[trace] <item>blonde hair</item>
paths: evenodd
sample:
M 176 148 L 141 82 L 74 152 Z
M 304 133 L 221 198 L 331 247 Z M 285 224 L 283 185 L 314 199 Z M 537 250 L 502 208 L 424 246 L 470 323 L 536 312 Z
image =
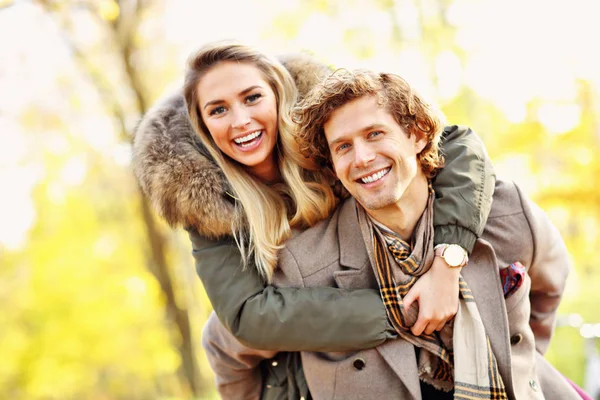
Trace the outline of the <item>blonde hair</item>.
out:
M 286 69 L 276 60 L 248 46 L 232 43 L 215 43 L 202 48 L 189 59 L 184 88 L 184 92 L 189 116 L 197 134 L 223 172 L 230 185 L 236 200 L 236 213 L 246 222 L 245 226 L 232 226 L 232 231 L 240 249 L 245 267 L 252 258 L 261 276 L 269 282 L 277 262 L 277 253 L 291 234 L 291 228 L 306 228 L 327 217 L 336 205 L 336 199 L 329 185 L 315 164 L 301 155 L 295 138 L 296 124 L 292 121 L 290 113 L 297 99 L 297 93 L 294 81 Z M 274 151 L 284 184 L 269 186 L 247 172 L 245 166 L 233 160 L 219 150 L 202 119 L 198 103 L 197 90 L 198 83 L 208 70 L 220 63 L 229 61 L 251 64 L 259 69 L 275 94 L 277 103 L 279 136 Z
M 367 96 L 376 96 L 380 105 L 387 109 L 399 125 L 405 129 L 409 135 L 423 135 L 427 140 L 427 144 L 417 156 L 423 173 L 429 178 L 433 177 L 438 169 L 442 167 L 444 160 L 439 151 L 439 140 L 444 127 L 442 114 L 425 100 L 401 77 L 393 74 L 372 72 L 363 70 L 350 71 L 341 69 L 334 73 L 313 90 L 294 111 L 294 120 L 299 124 L 298 141 L 301 152 L 307 157 L 324 167 L 332 169 L 330 150 L 325 136 L 324 125 L 329 119 L 334 111 L 349 102 Z

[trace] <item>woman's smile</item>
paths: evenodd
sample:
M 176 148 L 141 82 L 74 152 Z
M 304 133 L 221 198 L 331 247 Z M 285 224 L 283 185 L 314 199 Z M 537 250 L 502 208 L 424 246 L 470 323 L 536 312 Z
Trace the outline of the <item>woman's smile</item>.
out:
M 261 140 L 263 136 L 263 130 L 258 130 L 251 132 L 240 137 L 234 139 L 233 142 L 243 151 L 249 151 L 254 149 L 260 145 Z

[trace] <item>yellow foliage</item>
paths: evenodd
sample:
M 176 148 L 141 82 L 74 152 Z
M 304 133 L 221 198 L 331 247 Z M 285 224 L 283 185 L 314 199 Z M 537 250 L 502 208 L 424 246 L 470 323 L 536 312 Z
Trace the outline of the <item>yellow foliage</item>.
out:
M 119 17 L 120 13 L 120 9 L 119 5 L 116 1 L 112 0 L 102 0 L 98 5 L 98 12 L 101 18 L 107 21 L 114 21 Z

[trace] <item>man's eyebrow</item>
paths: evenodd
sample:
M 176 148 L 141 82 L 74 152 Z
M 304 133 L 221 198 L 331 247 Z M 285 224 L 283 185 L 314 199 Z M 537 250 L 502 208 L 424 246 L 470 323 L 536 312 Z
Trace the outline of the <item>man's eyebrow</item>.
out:
M 341 137 L 334 140 L 328 144 L 330 148 L 332 148 L 337 144 L 341 142 L 346 140 L 345 137 Z
M 387 126 L 383 124 L 378 123 L 374 123 L 362 129 L 361 132 L 371 131 L 378 130 L 383 130 L 387 129 Z
M 242 96 L 253 90 L 258 88 L 262 88 L 262 86 L 260 85 L 253 85 L 241 91 L 238 95 L 238 96 Z M 209 106 L 221 103 L 225 102 L 223 101 L 225 100 L 218 99 L 217 100 L 213 100 L 206 103 L 203 108 L 205 109 Z
M 358 132 L 363 133 L 375 130 L 384 130 L 387 128 L 386 125 L 376 123 L 367 126 L 356 131 L 355 132 Z M 332 147 L 340 142 L 347 140 L 347 136 L 351 136 L 354 132 L 350 131 L 338 138 L 329 143 L 329 147 Z

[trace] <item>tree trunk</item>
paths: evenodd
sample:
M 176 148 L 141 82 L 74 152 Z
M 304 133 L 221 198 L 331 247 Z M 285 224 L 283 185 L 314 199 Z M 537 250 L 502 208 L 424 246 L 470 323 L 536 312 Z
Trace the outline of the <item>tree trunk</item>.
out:
M 149 248 L 147 266 L 158 282 L 165 298 L 167 319 L 173 323 L 177 333 L 174 338 L 182 361 L 180 371 L 183 381 L 183 385 L 189 388 L 195 398 L 200 397 L 202 389 L 188 309 L 184 300 L 180 300 L 185 304 L 177 304 L 175 285 L 172 278 L 166 255 L 167 244 L 156 223 L 152 212 L 140 188 L 138 186 L 139 202 Z M 133 3 L 126 1 L 118 1 L 121 11 L 118 19 L 113 23 L 101 21 L 113 34 L 113 47 L 118 52 L 118 56 L 122 59 L 129 85 L 135 95 L 138 110 L 140 117 L 147 111 L 142 82 L 131 62 L 131 54 L 134 49 L 133 41 L 144 5 L 141 0 L 134 0 Z M 112 115 L 118 125 L 117 129 L 121 139 L 131 142 L 133 137 L 127 132 L 124 113 L 120 105 L 112 97 L 110 86 L 100 71 L 96 70 L 86 60 L 85 52 L 80 49 L 68 34 L 65 40 L 84 74 L 96 89 L 108 114 Z M 63 24 L 68 26 L 68 6 L 60 7 L 38 0 L 37 2 L 50 14 L 57 15 Z M 78 6 L 88 6 L 93 13 L 93 4 L 82 3 Z

